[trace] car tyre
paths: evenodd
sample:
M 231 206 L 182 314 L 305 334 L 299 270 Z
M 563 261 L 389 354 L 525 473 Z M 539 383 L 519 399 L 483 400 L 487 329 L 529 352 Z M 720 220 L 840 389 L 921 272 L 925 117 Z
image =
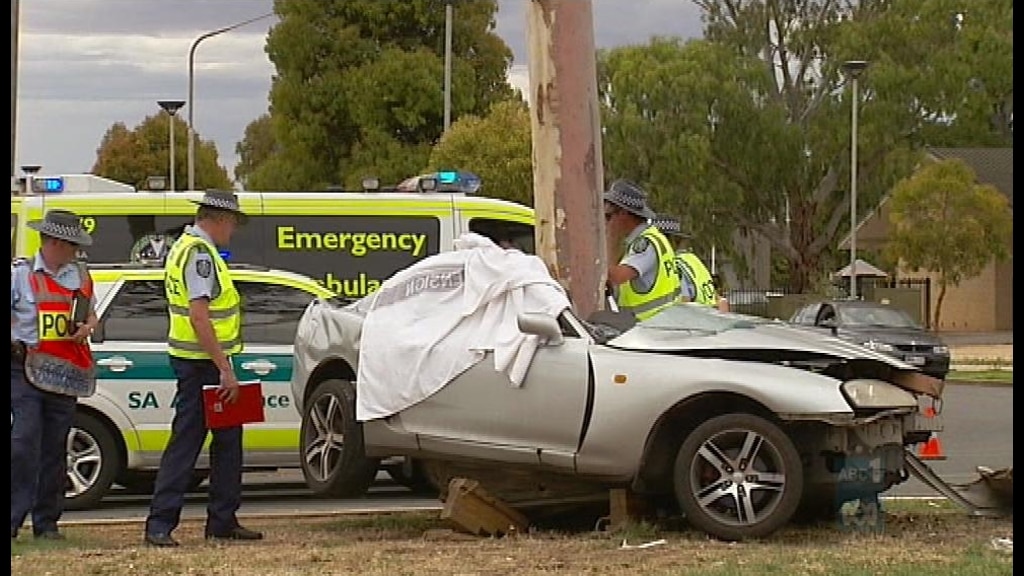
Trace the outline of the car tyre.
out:
M 108 493 L 115 478 L 120 472 L 123 466 L 122 457 L 118 449 L 114 434 L 103 422 L 90 414 L 77 412 L 68 435 L 67 450 L 67 485 L 64 505 L 66 510 L 82 510 L 95 507 Z
M 701 424 L 686 437 L 679 448 L 675 462 L 673 482 L 676 498 L 688 522 L 712 536 L 727 541 L 737 541 L 767 537 L 790 521 L 800 503 L 804 485 L 802 461 L 792 441 L 778 426 L 766 419 L 752 414 L 737 413 L 717 416 Z
M 363 495 L 376 478 L 380 460 L 367 458 L 365 454 L 362 424 L 355 419 L 355 387 L 352 382 L 332 378 L 319 384 L 304 405 L 301 424 L 300 439 L 301 468 L 307 485 L 316 495 L 330 497 L 347 497 Z

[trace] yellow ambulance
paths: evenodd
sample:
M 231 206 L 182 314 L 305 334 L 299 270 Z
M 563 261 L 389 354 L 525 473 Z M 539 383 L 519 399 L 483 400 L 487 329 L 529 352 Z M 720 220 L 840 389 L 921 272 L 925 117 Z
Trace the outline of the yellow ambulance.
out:
M 368 179 L 360 191 L 272 192 L 238 192 L 241 207 L 250 217 L 249 223 L 234 235 L 231 247 L 222 254 L 230 261 L 296 272 L 314 278 L 341 297 L 359 298 L 375 290 L 385 278 L 423 258 L 452 248 L 452 241 L 464 232 L 476 232 L 533 253 L 533 208 L 502 200 L 474 195 L 480 185 L 479 179 L 467 172 L 444 171 L 408 179 L 395 187 L 383 188 Z M 192 221 L 201 192 L 108 191 L 111 186 L 72 185 L 70 176 L 34 177 L 30 191 L 12 195 L 12 257 L 34 255 L 40 236 L 25 226 L 25 222 L 41 218 L 48 209 L 68 209 L 78 214 L 94 242 L 82 256 L 90 263 L 158 262 L 185 225 Z

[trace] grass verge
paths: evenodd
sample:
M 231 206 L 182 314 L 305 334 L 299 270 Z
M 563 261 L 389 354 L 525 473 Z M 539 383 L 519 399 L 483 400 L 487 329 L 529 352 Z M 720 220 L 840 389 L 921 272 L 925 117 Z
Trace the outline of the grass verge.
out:
M 883 523 L 879 532 L 853 532 L 832 524 L 787 527 L 764 541 L 729 543 L 717 541 L 684 526 L 671 528 L 643 523 L 614 532 L 535 531 L 506 538 L 480 538 L 453 532 L 433 513 L 386 514 L 307 519 L 254 519 L 248 527 L 265 531 L 268 538 L 258 543 L 214 544 L 202 540 L 202 522 L 186 522 L 175 532 L 183 547 L 175 549 L 154 549 L 141 545 L 141 525 L 72 526 L 65 529 L 68 541 L 36 543 L 26 536 L 12 543 L 11 571 L 18 576 L 48 576 L 56 574 L 118 575 L 122 574 L 232 576 L 265 575 L 298 576 L 357 574 L 370 576 L 489 575 L 622 574 L 715 576 L 738 575 L 936 576 L 940 575 L 993 576 L 1013 574 L 1012 554 L 995 549 L 993 539 L 1012 538 L 1013 521 L 969 517 L 942 500 L 908 503 L 883 501 Z M 663 541 L 645 548 L 623 547 Z
M 1013 374 L 1012 370 L 1004 370 L 999 369 L 995 370 L 963 371 L 952 371 L 947 374 L 946 381 L 958 383 L 1011 384 L 1012 386 L 1013 380 Z

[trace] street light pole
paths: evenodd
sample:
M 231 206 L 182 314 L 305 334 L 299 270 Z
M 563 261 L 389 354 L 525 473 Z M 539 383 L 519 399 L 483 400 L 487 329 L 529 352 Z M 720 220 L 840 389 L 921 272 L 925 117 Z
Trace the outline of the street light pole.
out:
M 445 28 L 444 51 L 444 84 L 443 123 L 443 132 L 447 133 L 451 123 L 451 87 L 452 65 L 452 36 L 453 14 L 453 0 L 447 0 L 445 7 Z
M 858 60 L 844 62 L 842 68 L 850 77 L 852 85 L 851 120 L 851 143 L 850 192 L 851 196 L 850 205 L 850 222 L 851 226 L 850 239 L 850 299 L 858 299 L 856 262 L 857 258 L 857 247 L 856 243 L 857 229 L 857 174 L 858 112 L 859 99 L 858 86 L 859 77 L 867 66 L 867 62 Z
M 185 101 L 179 100 L 162 100 L 157 103 L 168 114 L 169 122 L 169 188 L 171 192 L 175 192 L 175 133 L 174 118 L 177 112 L 185 103 Z
M 195 137 L 193 125 L 194 105 L 194 62 L 196 49 L 203 40 L 238 28 L 274 15 L 273 11 L 265 14 L 228 26 L 205 33 L 196 38 L 191 45 L 189 52 L 188 65 L 188 116 L 187 121 L 188 143 L 187 154 L 188 190 L 195 190 Z

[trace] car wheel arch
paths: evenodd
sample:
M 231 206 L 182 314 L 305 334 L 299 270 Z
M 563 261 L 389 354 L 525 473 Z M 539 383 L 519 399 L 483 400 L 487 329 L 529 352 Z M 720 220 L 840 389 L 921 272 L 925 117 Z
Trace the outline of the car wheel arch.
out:
M 306 386 L 303 390 L 302 406 L 304 406 L 320 384 L 328 380 L 341 380 L 351 382 L 355 382 L 356 378 L 356 373 L 353 365 L 343 358 L 339 357 L 333 357 L 321 361 L 311 372 L 307 380 Z
M 655 493 L 671 493 L 675 460 L 680 446 L 688 434 L 703 422 L 717 416 L 730 413 L 747 413 L 757 415 L 778 422 L 777 418 L 771 410 L 754 399 L 732 392 L 719 391 L 705 393 L 683 399 L 667 409 L 656 420 L 647 437 L 633 488 L 638 492 Z

